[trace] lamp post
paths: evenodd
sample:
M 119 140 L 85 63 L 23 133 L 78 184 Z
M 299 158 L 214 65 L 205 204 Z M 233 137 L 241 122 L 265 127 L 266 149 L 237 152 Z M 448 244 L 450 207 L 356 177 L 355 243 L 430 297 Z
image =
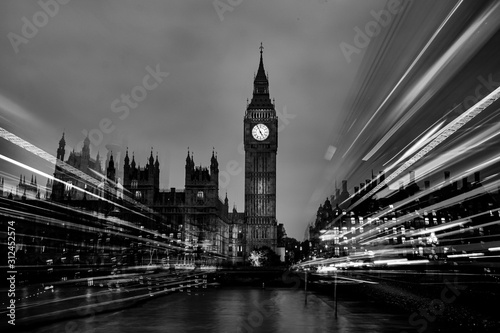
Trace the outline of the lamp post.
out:
M 337 299 L 338 301 L 337 294 L 337 273 L 335 270 L 334 277 L 334 297 L 335 309 L 334 314 L 336 319 L 337 317 L 337 312 L 338 306 Z

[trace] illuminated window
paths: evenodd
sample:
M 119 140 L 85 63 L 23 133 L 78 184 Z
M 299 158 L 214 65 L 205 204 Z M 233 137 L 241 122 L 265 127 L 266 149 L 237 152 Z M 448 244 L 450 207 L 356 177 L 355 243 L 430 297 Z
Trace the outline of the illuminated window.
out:
M 73 182 L 71 181 L 67 181 L 66 190 L 67 191 L 71 190 L 73 187 Z
M 142 194 L 141 191 L 136 191 L 135 193 L 135 197 L 136 199 L 140 199 L 142 198 Z
M 202 200 L 204 199 L 204 195 L 203 191 L 198 191 L 197 195 L 197 199 Z
M 136 189 L 138 186 L 138 181 L 136 180 L 132 180 L 131 185 L 131 187 L 132 189 Z

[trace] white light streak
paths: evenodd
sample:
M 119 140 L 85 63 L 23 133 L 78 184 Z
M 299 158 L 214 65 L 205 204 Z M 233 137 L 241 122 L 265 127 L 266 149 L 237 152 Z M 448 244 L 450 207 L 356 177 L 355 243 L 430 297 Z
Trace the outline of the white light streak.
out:
M 343 156 L 343 159 L 350 150 L 361 135 L 391 97 L 399 86 L 410 72 L 426 51 L 437 36 L 441 30 L 458 8 L 464 0 L 460 0 L 454 7 L 436 30 L 424 47 L 419 53 L 417 57 L 413 61 L 406 71 L 391 91 L 377 109 L 354 140 L 351 145 Z M 368 155 L 372 156 L 376 152 L 371 153 L 371 151 Z M 364 159 L 366 161 L 369 157 L 367 159 L 366 155 Z
M 497 12 L 499 5 L 498 3 L 488 9 L 481 17 L 471 24 L 468 28 L 445 53 L 426 73 L 409 93 L 407 98 L 413 99 L 423 90 L 428 90 L 425 94 L 403 117 L 397 124 L 393 126 L 375 146 L 363 159 L 365 161 L 372 157 L 403 124 L 424 104 L 445 84 L 452 74 L 452 70 L 447 70 L 449 66 L 457 66 L 467 60 L 471 52 L 464 52 L 467 50 L 476 49 L 480 47 L 484 41 L 496 32 L 498 24 L 494 27 L 491 23 L 494 16 L 498 14 Z M 442 24 L 435 33 L 427 45 L 435 38 L 437 34 L 462 2 L 461 0 L 453 9 Z M 428 86 L 435 79 L 441 75 L 440 80 L 432 89 Z M 398 86 L 401 81 L 408 73 L 407 71 L 398 83 Z M 457 59 L 459 55 L 463 55 L 461 59 Z M 416 59 L 412 65 L 415 64 Z M 395 90 L 396 86 L 391 93 Z
M 468 254 L 459 254 L 449 255 L 446 257 L 450 258 L 453 258 L 472 257 L 484 256 L 484 253 L 470 253 Z
M 385 179 L 385 181 L 380 183 L 373 189 L 350 207 L 347 210 L 351 210 L 365 200 L 370 197 L 378 191 L 384 186 L 425 156 L 449 137 L 488 107 L 500 97 L 500 86 L 492 92 L 470 108 L 439 131 L 439 134 L 427 145 Z
M 39 148 L 10 132 L 0 127 L 0 137 L 1 137 L 43 159 L 51 163 L 51 164 L 59 166 L 66 171 L 95 186 L 95 187 L 99 187 L 100 183 L 101 182 L 66 163 L 58 159 L 52 155 Z M 141 208 L 147 212 L 153 213 L 153 210 L 148 207 L 125 196 L 124 195 L 123 200 Z M 69 185 L 69 184 L 51 176 L 50 179 L 59 181 Z M 87 191 L 77 188 L 79 190 L 91 195 L 95 196 L 95 195 Z M 13 162 L 15 160 L 9 159 Z

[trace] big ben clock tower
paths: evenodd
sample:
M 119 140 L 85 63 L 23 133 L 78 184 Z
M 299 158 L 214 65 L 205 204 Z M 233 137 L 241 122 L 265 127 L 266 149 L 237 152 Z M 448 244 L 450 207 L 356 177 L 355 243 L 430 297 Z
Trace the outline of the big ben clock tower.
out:
M 246 234 L 246 253 L 266 245 L 275 252 L 277 247 L 276 196 L 276 161 L 278 141 L 278 120 L 274 105 L 269 98 L 269 85 L 268 78 L 265 72 L 263 62 L 263 47 L 261 43 L 260 50 L 260 61 L 258 71 L 254 80 L 254 87 L 252 100 L 247 107 L 244 119 L 245 178 L 245 212 Z

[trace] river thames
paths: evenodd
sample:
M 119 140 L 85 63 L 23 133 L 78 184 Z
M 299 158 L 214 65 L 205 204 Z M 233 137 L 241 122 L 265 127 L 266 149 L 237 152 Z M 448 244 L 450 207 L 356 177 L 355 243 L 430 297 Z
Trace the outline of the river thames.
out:
M 271 289 L 222 287 L 224 288 L 193 289 L 189 292 L 185 291 L 153 299 L 130 308 L 83 318 L 58 322 L 32 330 L 31 332 L 43 333 L 84 332 L 104 333 L 149 332 L 216 332 L 221 333 L 248 332 L 402 332 L 409 328 L 408 314 L 383 307 L 373 302 L 342 298 L 338 303 L 338 315 L 335 319 L 333 298 L 328 295 L 308 292 L 306 302 L 304 290 L 279 288 Z

